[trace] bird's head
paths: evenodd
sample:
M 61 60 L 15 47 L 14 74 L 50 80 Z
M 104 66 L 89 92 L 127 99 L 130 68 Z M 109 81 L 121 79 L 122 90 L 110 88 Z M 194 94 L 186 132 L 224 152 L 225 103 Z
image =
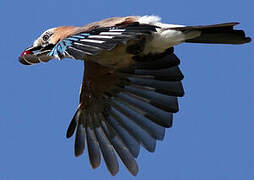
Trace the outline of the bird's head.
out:
M 47 30 L 40 35 L 34 42 L 32 46 L 24 50 L 19 58 L 19 60 L 22 64 L 29 65 L 36 63 L 42 62 L 46 62 L 54 58 L 54 56 L 50 55 L 49 54 L 56 44 L 61 40 L 67 37 L 73 33 L 78 28 L 71 26 L 59 26 L 61 27 L 52 28 Z

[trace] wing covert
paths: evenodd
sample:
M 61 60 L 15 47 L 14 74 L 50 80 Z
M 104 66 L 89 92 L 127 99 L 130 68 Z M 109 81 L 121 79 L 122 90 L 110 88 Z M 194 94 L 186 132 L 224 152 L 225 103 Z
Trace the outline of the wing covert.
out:
M 94 56 L 98 54 L 103 51 L 109 51 L 121 44 L 125 44 L 129 41 L 135 39 L 140 39 L 145 36 L 151 35 L 151 33 L 156 31 L 157 26 L 135 23 L 127 25 L 102 28 L 97 28 L 91 31 L 87 32 L 80 32 L 74 35 L 72 35 L 58 42 L 48 55 L 53 56 L 60 59 L 67 57 L 75 59 L 79 59 L 83 60 L 87 56 Z

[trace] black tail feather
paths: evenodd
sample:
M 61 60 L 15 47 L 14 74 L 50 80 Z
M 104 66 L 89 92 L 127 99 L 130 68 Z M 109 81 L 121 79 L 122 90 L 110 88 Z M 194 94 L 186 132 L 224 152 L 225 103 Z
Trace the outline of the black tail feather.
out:
M 195 43 L 206 43 L 225 44 L 242 44 L 247 43 L 251 41 L 251 38 L 245 36 L 245 32 L 242 30 L 234 30 L 233 27 L 240 23 L 233 22 L 231 23 L 217 24 L 213 25 L 203 26 L 191 26 L 175 28 L 177 29 L 184 32 L 193 31 L 201 31 L 201 35 L 198 37 L 191 39 L 186 40 L 186 42 Z

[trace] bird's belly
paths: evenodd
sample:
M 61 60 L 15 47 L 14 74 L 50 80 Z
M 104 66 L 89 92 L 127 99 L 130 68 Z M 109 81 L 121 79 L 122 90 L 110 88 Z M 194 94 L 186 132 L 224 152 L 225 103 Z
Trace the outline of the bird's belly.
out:
M 133 57 L 134 55 L 126 52 L 126 46 L 122 45 L 121 45 L 109 51 L 106 50 L 102 52 L 97 55 L 93 56 L 89 56 L 87 59 L 88 61 L 92 61 L 104 66 L 116 69 L 118 68 L 122 68 L 127 67 L 133 64 L 134 62 Z

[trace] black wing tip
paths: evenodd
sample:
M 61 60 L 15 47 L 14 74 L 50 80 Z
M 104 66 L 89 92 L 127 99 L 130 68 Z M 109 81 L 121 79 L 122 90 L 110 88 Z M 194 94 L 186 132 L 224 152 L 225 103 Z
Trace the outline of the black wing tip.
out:
M 84 151 L 85 147 L 83 143 L 82 145 L 82 142 L 77 142 L 78 140 L 77 139 L 75 140 L 74 153 L 75 157 L 78 157 L 82 155 Z
M 66 138 L 68 139 L 73 136 L 74 132 L 74 131 L 70 126 L 69 124 L 69 126 L 66 133 Z
M 116 175 L 119 171 L 119 169 L 112 171 L 109 170 L 109 171 L 112 176 L 116 176 Z
M 78 150 L 75 149 L 74 155 L 76 156 L 74 157 L 80 157 L 83 153 L 83 149 L 82 151 Z
M 69 125 L 66 133 L 66 137 L 67 139 L 73 136 L 74 133 L 76 129 L 77 125 L 77 120 L 79 117 L 79 109 L 77 109 Z
M 69 127 L 66 133 L 66 137 L 68 140 L 71 136 L 72 138 L 73 133 L 71 131 L 70 133 Z
M 100 162 L 99 164 L 93 164 L 95 163 L 91 164 L 92 169 L 95 169 L 99 167 L 100 166 Z
M 139 170 L 137 165 L 137 168 L 135 168 L 131 170 L 128 171 L 134 176 L 137 176 Z
M 67 130 L 66 134 L 66 138 L 68 139 L 73 136 L 74 133 L 77 125 L 78 124 L 74 121 L 76 120 L 72 120 Z

